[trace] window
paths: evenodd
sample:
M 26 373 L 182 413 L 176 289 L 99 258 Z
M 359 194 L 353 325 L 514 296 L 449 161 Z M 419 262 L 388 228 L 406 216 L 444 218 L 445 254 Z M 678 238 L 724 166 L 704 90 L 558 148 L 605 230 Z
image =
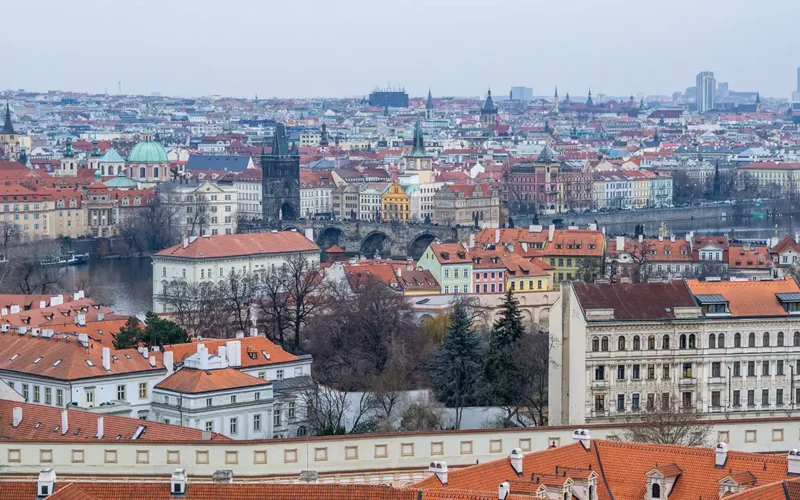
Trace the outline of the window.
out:
M 694 334 L 690 334 L 689 337 L 689 349 L 695 349 L 696 347 L 696 337 Z
M 283 380 L 284 376 L 284 372 L 283 369 L 278 369 L 276 372 L 276 380 Z
M 56 405 L 58 406 L 62 406 L 64 405 L 63 396 L 63 390 L 61 389 L 56 389 Z
M 209 407 L 213 406 L 213 399 L 212 397 L 208 397 L 207 399 L 206 397 L 206 406 Z
M 287 418 L 292 419 L 296 418 L 296 406 L 294 401 L 290 401 L 287 406 Z
M 686 349 L 687 345 L 686 341 L 687 339 L 685 334 L 681 334 L 679 340 L 679 348 L 682 349 Z
M 38 386 L 33 386 L 33 402 L 35 403 L 39 403 L 40 401 L 40 386 L 36 385 Z
M 23 397 L 27 403 L 29 400 L 29 388 L 28 384 L 22 384 L 22 393 Z
M 641 349 L 640 341 L 640 337 L 638 335 L 633 337 L 633 350 L 637 351 Z
M 761 406 L 764 407 L 768 407 L 769 405 L 769 389 L 763 389 L 762 391 Z
M 692 393 L 690 392 L 683 392 L 682 397 L 682 404 L 683 408 L 691 408 L 692 404 Z
M 720 397 L 720 391 L 712 391 L 711 396 L 711 406 L 714 408 L 718 408 L 721 406 Z
M 800 331 L 796 331 L 793 335 L 793 345 L 796 346 L 800 346 Z
M 637 412 L 640 408 L 640 396 L 637 392 L 632 395 L 632 410 Z
M 146 399 L 148 396 L 148 390 L 147 383 L 145 382 L 141 382 L 138 387 L 139 397 L 139 399 Z
M 44 396 L 44 403 L 48 405 L 52 405 L 52 389 L 49 387 L 45 387 Z
M 747 403 L 748 407 L 752 407 L 751 408 L 755 406 L 754 398 L 755 398 L 754 394 L 755 390 L 751 389 L 747 391 Z
M 662 338 L 662 349 L 669 349 L 670 347 L 670 339 L 669 335 L 664 335 Z
M 776 389 L 776 406 L 782 406 L 783 404 L 783 389 L 778 388 L 780 389 Z
M 762 376 L 769 376 L 770 374 L 770 363 L 768 360 L 764 360 L 763 362 L 762 360 Z
M 624 380 L 625 378 L 625 365 L 618 365 L 617 370 L 617 380 Z
M 232 417 L 230 420 L 229 424 L 230 434 L 233 435 L 237 434 L 238 430 L 238 417 Z
M 596 336 L 592 339 L 591 348 L 592 352 L 598 352 L 599 350 L 599 340 Z M 513 281 L 512 283 L 512 290 L 513 288 Z
M 601 342 L 601 351 L 603 351 L 605 352 L 609 350 L 609 344 L 608 337 L 603 336 Z
M 753 332 L 751 332 L 748 337 L 748 347 L 755 347 L 755 333 Z
M 231 395 L 230 398 L 230 402 L 231 404 L 235 404 L 237 401 L 237 395 Z
M 708 346 L 711 349 L 716 348 L 716 338 L 715 334 L 711 333 L 709 337 Z
M 258 401 L 259 400 L 261 399 L 261 393 L 259 392 L 255 392 L 254 395 L 254 400 Z
M 213 421 L 206 421 L 204 425 L 204 427 L 205 431 L 210 432 L 214 431 L 213 430 Z
M 741 335 L 740 333 L 736 333 L 734 336 L 734 347 L 741 347 Z M 798 340 L 800 340 L 800 337 L 798 337 Z
M 741 404 L 740 397 L 740 390 L 734 390 L 733 393 L 733 406 L 738 408 Z
M 779 347 L 783 347 L 784 345 L 784 333 L 782 332 L 778 332 L 777 337 L 777 341 L 776 345 Z
M 625 395 L 623 394 L 618 394 L 617 399 L 617 410 L 620 411 L 624 411 L 625 409 Z
M 685 378 L 692 378 L 692 363 L 683 363 L 682 372 L 682 377 Z
M 769 332 L 765 332 L 763 335 L 762 340 L 762 347 L 769 347 L 770 343 L 770 337 Z
M 662 409 L 666 409 L 665 410 L 670 408 L 670 393 L 666 392 L 662 394 L 661 401 L 661 405 Z
M 755 361 L 748 361 L 748 365 L 747 374 L 748 377 L 755 376 Z
M 597 394 L 599 395 L 595 395 L 595 410 L 598 411 L 604 411 L 605 409 L 605 395 L 603 394 Z
M 256 432 L 260 432 L 261 430 L 261 416 L 260 414 L 257 414 L 253 415 L 253 431 Z
M 725 335 L 721 333 L 720 333 L 717 338 L 717 347 L 721 349 L 724 348 L 725 348 Z
M 655 348 L 655 337 L 654 335 L 650 335 L 648 338 L 648 350 L 654 350 Z
M 640 366 L 639 364 L 635 364 L 633 365 L 632 366 L 632 380 L 636 380 L 640 379 Z
M 281 409 L 278 407 L 276 407 L 273 412 L 273 426 L 276 427 L 280 427 L 282 424 L 282 420 Z
M 618 339 L 618 350 L 622 351 L 626 350 L 626 340 L 624 336 L 620 336 Z
M 712 366 L 711 375 L 713 377 L 720 377 L 721 375 L 721 363 L 719 362 L 712 362 Z
M 733 376 L 736 377 L 740 377 L 741 375 L 741 362 L 737 361 L 733 361 Z
M 605 369 L 604 365 L 599 365 L 595 367 L 595 380 L 600 381 L 606 380 L 605 379 Z
M 117 400 L 121 401 L 125 401 L 126 399 L 126 386 L 124 385 L 118 385 L 117 388 Z
M 670 378 L 670 365 L 668 364 L 663 364 L 662 367 L 662 379 L 665 380 L 669 380 Z
M 785 375 L 784 370 L 784 361 L 782 360 L 777 360 L 776 363 L 776 375 L 781 376 Z

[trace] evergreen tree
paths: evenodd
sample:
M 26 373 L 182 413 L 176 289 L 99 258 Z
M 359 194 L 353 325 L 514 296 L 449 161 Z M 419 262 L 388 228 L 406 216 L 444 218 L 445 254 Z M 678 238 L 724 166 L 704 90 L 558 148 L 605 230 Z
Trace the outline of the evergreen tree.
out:
M 121 328 L 117 334 L 115 335 L 112 343 L 115 349 L 121 349 L 134 348 L 138 346 L 138 341 L 142 333 L 141 325 L 136 317 L 131 316 L 127 321 L 125 326 Z
M 162 318 L 152 312 L 148 312 L 145 319 L 146 325 L 139 339 L 143 343 L 147 346 L 161 346 L 171 344 L 185 343 L 190 341 L 188 336 L 185 330 L 175 323 L 167 319 Z
M 519 306 L 519 302 L 510 289 L 507 289 L 501 308 L 500 317 L 495 321 L 490 336 L 489 349 L 485 360 L 484 371 L 487 392 L 495 404 L 510 405 L 515 403 L 518 395 L 518 389 L 519 379 L 516 366 L 510 362 L 515 346 L 525 334 L 525 330 Z
M 515 228 L 514 222 L 512 217 L 509 216 L 508 223 L 508 228 Z
M 455 301 L 450 316 L 450 325 L 441 345 L 435 354 L 431 364 L 430 371 L 435 381 L 434 390 L 437 399 L 447 406 L 455 409 L 456 415 L 456 428 L 460 428 L 461 418 L 463 407 L 477 403 L 477 396 L 481 372 L 481 363 L 480 342 L 476 334 L 473 330 L 467 303 L 464 299 Z
M 717 159 L 715 167 L 713 182 L 713 194 L 717 197 L 720 193 L 721 187 L 720 183 L 719 162 Z
M 427 224 L 431 224 L 431 219 L 429 214 L 426 214 L 424 219 L 424 223 Z

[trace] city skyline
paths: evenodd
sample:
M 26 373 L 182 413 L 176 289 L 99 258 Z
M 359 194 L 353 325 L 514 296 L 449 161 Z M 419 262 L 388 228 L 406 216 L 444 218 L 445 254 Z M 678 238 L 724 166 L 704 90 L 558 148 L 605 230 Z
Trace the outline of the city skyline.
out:
M 389 82 L 404 86 L 411 96 L 423 96 L 432 88 L 434 95 L 482 96 L 490 86 L 504 95 L 511 86 L 530 86 L 536 95 L 551 95 L 556 84 L 563 95 L 584 96 L 591 87 L 595 93 L 623 96 L 640 93 L 669 95 L 690 86 L 699 70 L 708 69 L 734 89 L 760 91 L 763 96 L 788 97 L 794 86 L 790 11 L 800 9 L 792 2 L 775 2 L 752 9 L 734 9 L 726 2 L 712 1 L 698 5 L 682 0 L 644 11 L 628 0 L 615 0 L 603 10 L 591 9 L 584 1 L 536 5 L 511 0 L 500 7 L 480 2 L 458 3 L 446 0 L 431 4 L 413 3 L 405 10 L 383 10 L 363 0 L 350 0 L 332 10 L 238 1 L 229 11 L 217 12 L 210 3 L 177 1 L 161 4 L 116 5 L 110 10 L 97 0 L 89 0 L 79 9 L 51 1 L 37 16 L 26 15 L 28 8 L 19 3 L 8 7 L 8 39 L 25 41 L 7 53 L 2 88 L 38 91 L 53 89 L 115 94 L 121 81 L 123 93 L 185 96 L 220 95 L 235 97 L 326 97 L 361 96 Z M 697 39 L 720 39 L 713 54 L 695 49 Z M 109 26 L 124 33 L 106 35 L 88 26 Z M 125 31 L 147 25 L 147 36 L 130 36 Z M 612 26 L 624 27 L 626 37 L 607 36 Z M 728 33 L 746 30 L 751 36 L 726 38 Z M 757 73 L 741 61 L 759 60 Z M 71 26 L 69 36 L 56 35 L 66 26 Z M 531 22 L 537 26 L 534 38 L 529 37 Z M 710 18 L 726 22 L 705 23 Z

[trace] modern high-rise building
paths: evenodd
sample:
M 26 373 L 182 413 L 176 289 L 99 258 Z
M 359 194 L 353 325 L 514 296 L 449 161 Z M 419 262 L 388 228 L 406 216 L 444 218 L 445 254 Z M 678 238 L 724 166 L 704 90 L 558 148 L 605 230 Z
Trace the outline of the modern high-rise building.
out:
M 702 113 L 714 109 L 716 98 L 716 82 L 713 71 L 702 71 L 697 75 L 696 84 L 696 94 L 697 112 Z
M 797 91 L 800 95 L 800 67 L 798 67 L 797 70 Z

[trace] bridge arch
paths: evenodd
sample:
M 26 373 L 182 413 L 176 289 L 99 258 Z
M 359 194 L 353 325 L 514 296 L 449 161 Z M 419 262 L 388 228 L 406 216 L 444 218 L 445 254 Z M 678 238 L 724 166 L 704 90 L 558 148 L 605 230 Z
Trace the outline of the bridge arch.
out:
M 369 258 L 376 254 L 384 255 L 388 257 L 391 252 L 391 239 L 385 232 L 378 230 L 374 230 L 362 239 L 360 250 L 361 254 Z
M 426 230 L 416 235 L 409 243 L 407 249 L 407 255 L 417 261 L 421 257 L 425 250 L 431 242 L 435 241 L 439 237 L 434 233 Z
M 323 250 L 325 250 L 335 245 L 342 246 L 342 240 L 344 232 L 340 227 L 329 225 L 322 228 L 318 231 L 316 240 L 319 247 Z

